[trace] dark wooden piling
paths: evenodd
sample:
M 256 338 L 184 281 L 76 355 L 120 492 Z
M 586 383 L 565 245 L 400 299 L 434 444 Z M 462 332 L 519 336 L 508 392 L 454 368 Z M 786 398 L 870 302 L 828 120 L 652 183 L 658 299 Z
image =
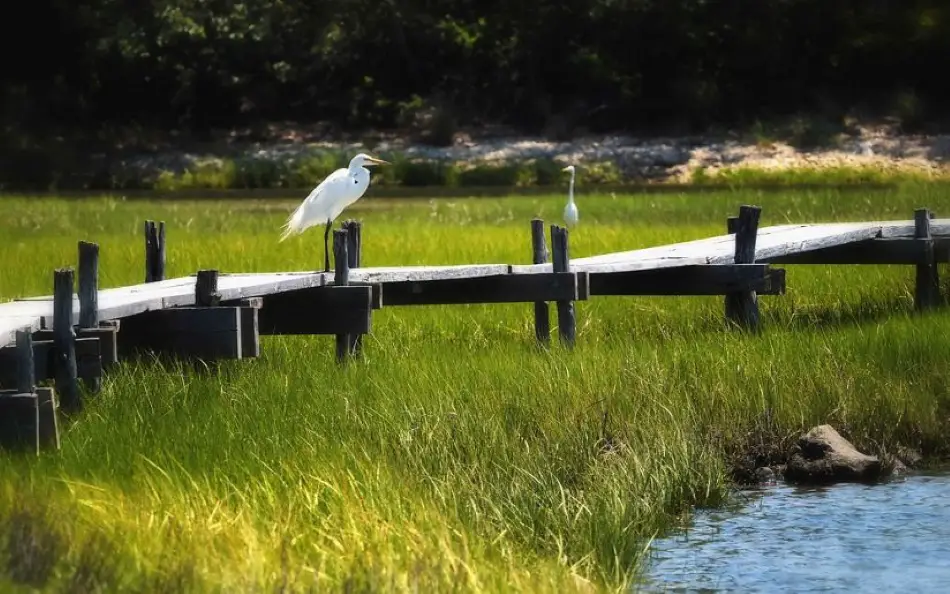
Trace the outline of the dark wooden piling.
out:
M 160 221 L 157 226 L 154 221 L 146 220 L 144 229 L 145 231 L 145 282 L 155 282 L 165 280 L 166 249 L 165 234 L 165 225 L 164 221 Z
M 32 332 L 28 329 L 16 331 L 16 350 L 17 366 L 16 387 L 17 393 L 32 393 L 36 384 L 35 373 L 35 367 L 32 336 Z
M 349 273 L 350 265 L 348 253 L 348 232 L 346 229 L 334 230 L 333 246 L 335 266 L 334 287 L 347 286 L 349 283 Z M 336 356 L 338 361 L 342 363 L 352 351 L 352 336 L 349 334 L 336 334 Z
M 536 339 L 540 345 L 548 345 L 550 341 L 550 316 L 548 303 L 543 301 L 533 303 L 535 333 Z M 543 219 L 537 218 L 531 220 L 532 256 L 532 264 L 544 264 L 548 262 L 548 253 L 545 240 Z
M 354 220 L 348 220 L 343 224 L 343 228 L 347 231 L 347 253 L 349 266 L 350 270 L 361 267 L 361 222 Z M 352 355 L 359 356 L 362 354 L 363 334 L 356 334 L 351 337 L 350 347 Z
M 198 270 L 195 286 L 195 297 L 196 305 L 203 307 L 217 306 L 220 302 L 221 297 L 217 290 L 218 282 L 218 270 Z
M 74 272 L 71 267 L 54 271 L 54 301 L 53 330 L 54 334 L 56 391 L 59 395 L 63 409 L 68 412 L 75 412 L 81 409 L 81 402 L 77 382 L 77 366 L 75 348 L 75 337 L 73 318 L 73 300 Z
M 924 310 L 936 307 L 940 304 L 939 276 L 935 253 L 930 221 L 933 218 L 928 208 L 915 209 L 914 217 L 915 225 L 915 239 L 919 246 L 919 262 L 916 266 L 915 299 L 915 306 L 917 310 Z
M 552 224 L 551 231 L 553 270 L 556 273 L 570 272 L 569 255 L 568 229 Z M 574 347 L 576 334 L 576 321 L 575 306 L 573 301 L 556 301 L 559 337 L 563 344 L 569 347 Z
M 81 240 L 78 245 L 78 295 L 80 308 L 79 315 L 79 336 L 84 336 L 83 331 L 87 329 L 97 333 L 99 328 L 98 287 L 99 253 L 99 245 Z M 102 364 L 101 358 L 95 366 L 99 368 L 100 375 L 83 378 L 84 383 L 90 391 L 97 392 L 101 389 L 101 372 Z
M 79 328 L 96 328 L 99 324 L 98 297 L 99 248 L 98 244 L 80 241 L 78 245 L 78 295 L 80 308 L 79 317 Z
M 727 230 L 735 235 L 735 247 L 734 264 L 753 264 L 755 260 L 755 253 L 758 225 L 762 207 L 742 205 L 738 217 L 731 217 L 727 222 Z M 756 291 L 741 291 L 725 295 L 725 312 L 727 320 L 744 329 L 756 332 L 759 328 L 759 311 Z

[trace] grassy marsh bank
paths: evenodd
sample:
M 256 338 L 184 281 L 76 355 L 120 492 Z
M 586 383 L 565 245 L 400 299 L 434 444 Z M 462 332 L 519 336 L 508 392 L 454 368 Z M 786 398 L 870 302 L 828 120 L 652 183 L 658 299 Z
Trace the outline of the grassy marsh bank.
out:
M 333 362 L 332 337 L 264 339 L 262 359 L 223 365 L 217 372 L 172 368 L 151 360 L 126 364 L 63 432 L 63 452 L 29 461 L 0 456 L 0 584 L 29 583 L 50 591 L 80 591 L 91 582 L 134 591 L 321 590 L 587 591 L 620 589 L 631 580 L 651 536 L 671 526 L 691 505 L 716 505 L 728 494 L 730 464 L 762 439 L 773 445 L 815 423 L 832 422 L 865 450 L 884 453 L 903 443 L 933 458 L 945 455 L 950 419 L 950 320 L 943 311 L 921 317 L 912 313 L 913 270 L 908 267 L 788 267 L 789 294 L 761 299 L 766 332 L 751 338 L 724 329 L 720 298 L 601 298 L 578 304 L 578 345 L 573 353 L 533 349 L 529 305 L 394 308 L 377 311 L 365 362 L 341 368 Z M 280 224 L 294 202 L 55 200 L 0 198 L 0 298 L 49 293 L 53 267 L 74 263 L 77 239 L 99 241 L 104 287 L 141 281 L 140 225 L 146 217 L 168 222 L 169 275 L 187 274 L 202 266 L 234 271 L 311 269 L 323 258 L 319 232 L 276 244 Z M 810 221 L 908 218 L 919 205 L 950 213 L 950 190 L 932 185 L 908 185 L 876 193 L 727 191 L 701 195 L 579 196 L 582 224 L 570 237 L 573 257 L 721 234 L 726 218 L 745 202 L 763 206 L 762 225 Z M 364 257 L 368 265 L 528 261 L 530 217 L 558 221 L 562 196 L 511 199 L 363 201 L 350 214 L 364 220 Z

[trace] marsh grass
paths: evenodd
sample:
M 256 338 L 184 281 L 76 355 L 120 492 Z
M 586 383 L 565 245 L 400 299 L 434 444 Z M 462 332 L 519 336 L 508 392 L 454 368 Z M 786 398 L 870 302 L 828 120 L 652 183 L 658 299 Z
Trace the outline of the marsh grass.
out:
M 804 428 L 830 421 L 860 448 L 882 454 L 903 445 L 919 449 L 930 459 L 945 455 L 950 409 L 950 320 L 944 312 L 913 315 L 911 267 L 788 267 L 788 295 L 761 298 L 765 332 L 747 337 L 724 327 L 721 298 L 600 298 L 578 304 L 578 344 L 574 351 L 535 348 L 529 305 L 385 308 L 375 313 L 363 361 L 336 366 L 330 337 L 264 337 L 262 358 L 204 368 L 150 359 L 125 362 L 82 414 L 63 428 L 61 452 L 36 458 L 0 457 L 0 544 L 6 585 L 55 591 L 500 591 L 589 591 L 622 589 L 634 581 L 651 537 L 677 525 L 693 506 L 718 506 L 729 496 L 731 468 L 746 457 L 768 461 Z M 277 244 L 280 224 L 295 202 L 127 202 L 115 199 L 49 200 L 6 198 L 0 223 L 0 297 L 49 294 L 53 267 L 74 263 L 79 238 L 100 242 L 103 286 L 141 282 L 143 218 L 167 221 L 169 274 L 184 275 L 206 266 L 224 271 L 313 270 L 323 258 L 318 232 Z M 808 192 L 647 196 L 580 195 L 581 225 L 570 236 L 573 257 L 717 235 L 741 203 L 762 205 L 762 225 L 823 220 L 906 219 L 919 205 L 950 213 L 950 192 L 937 186 L 915 185 L 874 193 Z M 529 218 L 558 221 L 562 196 L 511 199 L 375 201 L 370 197 L 347 214 L 362 219 L 366 265 L 529 261 Z

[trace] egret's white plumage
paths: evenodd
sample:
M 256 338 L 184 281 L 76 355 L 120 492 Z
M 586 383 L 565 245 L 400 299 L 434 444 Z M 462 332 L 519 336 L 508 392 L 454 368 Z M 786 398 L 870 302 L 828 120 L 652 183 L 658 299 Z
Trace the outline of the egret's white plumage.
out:
M 561 171 L 570 172 L 571 178 L 570 176 L 568 200 L 564 210 L 564 219 L 568 227 L 574 226 L 578 223 L 579 217 L 579 212 L 574 200 L 575 167 L 573 165 L 569 165 Z
M 322 224 L 326 224 L 325 237 L 325 256 L 326 270 L 329 271 L 328 239 L 331 224 L 346 208 L 364 195 L 370 183 L 370 172 L 365 166 L 370 165 L 387 164 L 386 161 L 372 157 L 364 153 L 359 153 L 351 159 L 347 168 L 341 168 L 334 171 L 315 188 L 290 216 L 283 227 L 282 241 L 293 235 L 302 233 L 310 227 Z

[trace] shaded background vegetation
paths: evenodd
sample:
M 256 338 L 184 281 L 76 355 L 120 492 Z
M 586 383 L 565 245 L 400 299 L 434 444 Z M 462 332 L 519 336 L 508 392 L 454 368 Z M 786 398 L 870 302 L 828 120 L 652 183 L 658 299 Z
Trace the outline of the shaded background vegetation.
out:
M 480 0 L 246 0 L 153 0 L 145 3 L 122 0 L 42 0 L 25 4 L 28 18 L 7 20 L 3 37 L 15 42 L 3 91 L 5 124 L 96 127 L 102 124 L 185 125 L 197 131 L 263 120 L 331 121 L 342 127 L 395 126 L 401 114 L 420 101 L 444 103 L 463 120 L 504 122 L 528 129 L 541 127 L 556 115 L 596 129 L 643 128 L 656 123 L 700 126 L 798 109 L 848 106 L 868 100 L 891 101 L 897 92 L 932 99 L 943 86 L 942 75 L 950 65 L 950 5 L 940 0 L 527 0 L 504 2 Z
M 521 0 L 512 3 L 487 0 L 150 0 L 38 0 L 20 5 L 21 16 L 3 21 L 5 66 L 0 96 L 4 134 L 0 149 L 7 171 L 39 170 L 43 161 L 69 162 L 92 150 L 111 150 L 118 143 L 142 142 L 146 131 L 179 129 L 190 140 L 210 139 L 212 130 L 249 127 L 272 121 L 324 122 L 327 132 L 410 127 L 426 118 L 429 142 L 444 144 L 459 125 L 507 124 L 522 131 L 563 137 L 583 131 L 686 132 L 809 111 L 834 118 L 853 108 L 899 111 L 908 130 L 935 119 L 945 72 L 950 68 L 950 3 L 940 0 Z

